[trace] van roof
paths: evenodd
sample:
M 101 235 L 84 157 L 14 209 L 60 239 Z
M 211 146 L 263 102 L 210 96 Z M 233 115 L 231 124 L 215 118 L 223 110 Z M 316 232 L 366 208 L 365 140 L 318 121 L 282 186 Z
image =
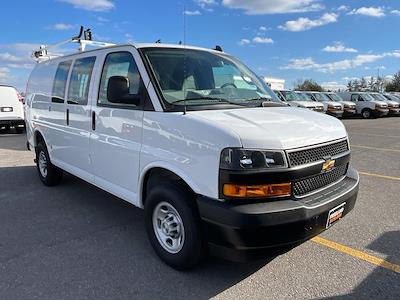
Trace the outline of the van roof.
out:
M 79 55 L 87 53 L 90 53 L 103 50 L 105 49 L 109 49 L 129 46 L 133 47 L 137 49 L 148 48 L 174 48 L 178 49 L 197 50 L 210 52 L 215 53 L 227 53 L 212 49 L 200 47 L 184 45 L 174 44 L 151 43 L 128 43 L 126 44 L 119 44 L 87 50 L 80 52 L 76 52 L 68 54 L 62 56 L 54 57 L 50 59 L 41 61 L 38 63 L 47 62 Z

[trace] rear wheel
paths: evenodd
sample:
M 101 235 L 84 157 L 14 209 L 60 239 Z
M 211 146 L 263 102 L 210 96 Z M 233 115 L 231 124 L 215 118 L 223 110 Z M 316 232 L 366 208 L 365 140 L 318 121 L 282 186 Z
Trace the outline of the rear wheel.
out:
M 49 186 L 53 186 L 58 184 L 61 182 L 63 171 L 52 164 L 48 153 L 46 145 L 41 141 L 36 148 L 36 161 L 38 173 L 40 178 L 44 185 Z
M 194 203 L 192 194 L 178 184 L 174 183 L 160 184 L 151 189 L 146 199 L 145 206 L 145 223 L 147 232 L 150 242 L 158 256 L 167 264 L 175 269 L 182 270 L 191 268 L 198 264 L 205 255 L 206 249 L 201 230 L 200 220 L 197 209 Z

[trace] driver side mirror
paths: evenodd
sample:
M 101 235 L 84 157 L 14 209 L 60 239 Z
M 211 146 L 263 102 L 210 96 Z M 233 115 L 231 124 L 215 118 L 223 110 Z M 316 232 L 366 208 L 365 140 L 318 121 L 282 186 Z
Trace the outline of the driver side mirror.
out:
M 139 105 L 141 99 L 140 95 L 130 94 L 130 82 L 128 78 L 123 76 L 113 76 L 109 78 L 107 89 L 107 99 L 110 103 L 127 104 Z

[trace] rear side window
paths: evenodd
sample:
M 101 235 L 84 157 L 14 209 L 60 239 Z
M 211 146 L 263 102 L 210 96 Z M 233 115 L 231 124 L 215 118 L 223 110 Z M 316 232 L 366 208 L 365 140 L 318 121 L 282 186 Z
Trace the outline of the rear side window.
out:
M 96 58 L 97 57 L 84 57 L 86 58 L 77 59 L 74 63 L 70 80 L 69 88 L 68 93 L 68 104 L 87 105 L 88 101 L 88 96 L 91 78 L 92 73 Z
M 66 87 L 66 84 L 70 68 L 72 61 L 64 61 L 66 62 L 61 62 L 58 66 L 55 76 L 53 85 L 52 96 L 51 101 L 57 103 L 64 103 L 64 99 Z
M 105 60 L 100 84 L 98 104 L 100 105 L 125 106 L 128 104 L 122 104 L 110 103 L 107 98 L 107 88 L 110 77 L 115 76 L 121 76 L 129 78 L 130 90 L 130 94 L 137 95 L 141 94 L 141 80 L 139 72 L 133 57 L 129 52 L 117 52 L 108 54 Z M 135 106 L 132 104 L 133 108 Z

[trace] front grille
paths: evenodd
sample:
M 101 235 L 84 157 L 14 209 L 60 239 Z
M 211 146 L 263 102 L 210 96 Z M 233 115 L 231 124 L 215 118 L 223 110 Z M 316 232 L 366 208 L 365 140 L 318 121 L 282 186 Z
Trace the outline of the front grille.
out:
M 288 153 L 289 163 L 291 167 L 298 166 L 322 160 L 327 157 L 331 157 L 340 154 L 349 150 L 347 139 L 339 142 L 318 147 L 301 150 Z
M 345 165 L 339 166 L 331 171 L 325 173 L 321 173 L 308 178 L 297 181 L 293 183 L 293 193 L 295 197 L 300 197 L 305 195 L 311 192 L 324 187 L 339 180 L 346 174 L 347 170 L 347 164 Z

